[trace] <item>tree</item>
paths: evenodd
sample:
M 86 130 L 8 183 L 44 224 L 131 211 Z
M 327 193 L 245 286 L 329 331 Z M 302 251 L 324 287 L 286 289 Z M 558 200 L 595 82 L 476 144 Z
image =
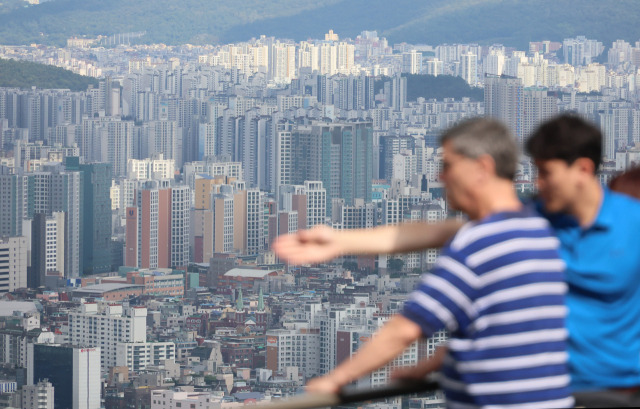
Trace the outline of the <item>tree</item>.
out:
M 358 263 L 353 261 L 345 261 L 342 263 L 342 267 L 347 270 L 354 271 L 358 270 Z

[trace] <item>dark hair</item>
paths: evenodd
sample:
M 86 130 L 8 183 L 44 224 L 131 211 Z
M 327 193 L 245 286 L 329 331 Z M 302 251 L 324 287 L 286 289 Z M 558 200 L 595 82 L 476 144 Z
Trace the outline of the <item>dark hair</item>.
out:
M 587 158 L 592 160 L 594 164 L 594 173 L 601 164 L 602 146 L 602 135 L 599 128 L 576 115 L 564 114 L 543 123 L 536 129 L 526 142 L 526 150 L 533 159 L 542 160 L 559 159 L 570 165 L 579 158 Z
M 518 148 L 507 127 L 500 122 L 492 119 L 480 118 L 473 118 L 461 122 L 446 131 L 441 138 L 441 143 L 450 142 L 454 151 L 465 157 L 475 159 L 483 155 L 488 155 L 494 159 L 496 176 L 513 181 L 516 170 L 518 158 Z
M 640 167 L 635 167 L 617 176 L 610 181 L 609 185 L 612 190 L 631 196 L 637 199 L 640 199 Z

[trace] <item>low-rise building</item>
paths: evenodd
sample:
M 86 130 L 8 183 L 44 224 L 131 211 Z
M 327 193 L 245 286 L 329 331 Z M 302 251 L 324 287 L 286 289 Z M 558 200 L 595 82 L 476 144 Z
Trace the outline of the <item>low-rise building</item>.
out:
M 174 342 L 137 342 L 135 343 L 118 343 L 116 346 L 116 366 L 127 367 L 130 371 L 139 372 L 145 369 L 150 365 L 159 365 L 166 360 L 175 360 L 176 354 L 176 348 Z
M 106 301 L 115 302 L 121 301 L 132 296 L 139 296 L 143 294 L 144 290 L 144 286 L 135 284 L 104 283 L 102 284 L 92 285 L 75 289 L 72 292 L 72 298 L 100 298 Z
M 225 287 L 249 289 L 254 289 L 254 282 L 260 282 L 264 281 L 269 277 L 275 277 L 283 272 L 276 270 L 248 269 L 246 268 L 233 268 L 218 278 L 218 287 Z

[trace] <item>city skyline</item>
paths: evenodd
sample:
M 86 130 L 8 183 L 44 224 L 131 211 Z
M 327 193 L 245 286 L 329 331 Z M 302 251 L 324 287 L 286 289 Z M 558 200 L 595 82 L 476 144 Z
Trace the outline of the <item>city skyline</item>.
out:
M 598 176 L 603 187 L 617 174 L 640 164 L 640 42 L 615 41 L 611 45 L 583 36 L 530 42 L 528 49 L 469 43 L 426 45 L 390 43 L 374 31 L 365 31 L 352 40 L 330 30 L 323 38 L 296 42 L 264 36 L 246 42 L 212 46 L 122 45 L 107 49 L 91 39 L 69 38 L 67 47 L 0 45 L 0 56 L 66 67 L 98 79 L 98 85 L 81 90 L 0 87 L 0 324 L 0 382 L 8 392 L 0 394 L 0 401 L 24 407 L 39 395 L 47 402 L 72 402 L 70 408 L 121 408 L 127 401 L 157 409 L 192 406 L 221 409 L 298 393 L 309 378 L 323 374 L 354 354 L 401 307 L 407 294 L 436 263 L 438 249 L 396 255 L 362 256 L 343 255 L 328 264 L 293 266 L 280 261 L 270 248 L 276 237 L 323 224 L 343 230 L 462 217 L 449 207 L 439 175 L 443 158 L 438 136 L 464 119 L 482 116 L 496 118 L 507 124 L 520 148 L 539 123 L 562 113 L 575 113 L 598 125 L 603 133 L 603 161 Z M 448 335 L 441 331 L 433 340 L 416 342 L 388 366 L 358 381 L 359 387 L 384 385 L 395 368 L 414 364 L 431 354 Z M 441 98 L 416 97 L 412 88 L 426 77 L 457 77 L 473 95 Z M 534 195 L 537 171 L 531 159 L 521 154 L 514 182 L 517 193 L 524 198 Z M 411 408 L 445 407 L 441 392 L 410 398 Z M 51 371 L 88 380 L 77 388 L 63 388 Z M 401 403 L 390 400 L 375 407 L 393 409 Z M 58 370 L 48 363 L 63 359 Z

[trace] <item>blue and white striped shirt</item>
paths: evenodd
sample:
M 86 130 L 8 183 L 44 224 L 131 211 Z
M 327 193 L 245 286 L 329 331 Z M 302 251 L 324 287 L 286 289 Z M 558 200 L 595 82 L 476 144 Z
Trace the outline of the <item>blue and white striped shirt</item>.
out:
M 564 298 L 567 288 L 563 277 L 564 265 L 558 254 L 559 242 L 552 234 L 547 220 L 528 208 L 518 212 L 497 213 L 479 221 L 467 223 L 443 251 L 432 273 L 424 275 L 420 284 L 404 305 L 403 315 L 420 325 L 424 336 L 428 337 L 444 327 L 449 331 L 448 352 L 443 365 L 441 385 L 445 392 L 449 408 L 495 408 L 510 409 L 571 407 L 574 403 L 570 393 L 567 363 L 565 317 L 567 313 Z

